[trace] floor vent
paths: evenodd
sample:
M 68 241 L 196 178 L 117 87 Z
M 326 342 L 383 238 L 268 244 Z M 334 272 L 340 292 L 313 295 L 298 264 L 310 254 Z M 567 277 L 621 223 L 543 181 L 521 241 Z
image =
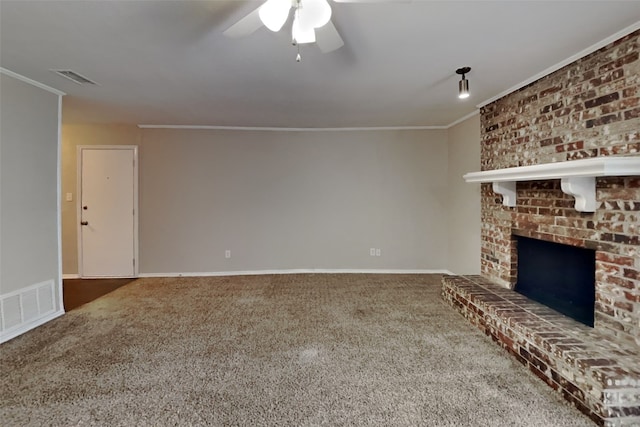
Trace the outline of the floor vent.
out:
M 83 85 L 97 85 L 97 83 L 71 70 L 51 70 L 59 75 L 68 79 L 78 84 Z

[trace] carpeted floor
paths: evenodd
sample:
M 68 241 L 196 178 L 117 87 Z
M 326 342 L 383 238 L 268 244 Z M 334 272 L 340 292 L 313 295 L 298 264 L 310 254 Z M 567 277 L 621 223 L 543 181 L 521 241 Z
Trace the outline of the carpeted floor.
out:
M 90 425 L 151 426 L 179 425 L 252 426 L 586 426 L 593 424 L 441 301 L 439 275 L 296 275 L 204 278 L 140 279 L 43 326 L 0 346 L 0 424 L 4 426 Z

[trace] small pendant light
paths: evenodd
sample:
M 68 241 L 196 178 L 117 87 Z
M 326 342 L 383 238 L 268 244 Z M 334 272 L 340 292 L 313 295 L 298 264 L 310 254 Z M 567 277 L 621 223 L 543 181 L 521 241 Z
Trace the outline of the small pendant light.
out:
M 469 73 L 471 69 L 470 67 L 463 67 L 456 70 L 456 73 L 462 76 L 461 80 L 459 82 L 459 93 L 458 98 L 463 99 L 468 98 L 470 94 L 469 91 L 469 81 L 465 78 L 465 74 Z

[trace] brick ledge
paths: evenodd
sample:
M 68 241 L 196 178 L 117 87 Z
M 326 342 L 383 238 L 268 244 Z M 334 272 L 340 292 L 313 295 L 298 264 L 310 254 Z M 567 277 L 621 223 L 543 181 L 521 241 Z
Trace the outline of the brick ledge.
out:
M 543 381 L 598 424 L 605 426 L 623 426 L 640 425 L 640 351 L 623 343 L 614 342 L 611 338 L 556 312 L 509 289 L 499 286 L 480 276 L 443 276 L 442 297 L 473 324 L 499 344 Z

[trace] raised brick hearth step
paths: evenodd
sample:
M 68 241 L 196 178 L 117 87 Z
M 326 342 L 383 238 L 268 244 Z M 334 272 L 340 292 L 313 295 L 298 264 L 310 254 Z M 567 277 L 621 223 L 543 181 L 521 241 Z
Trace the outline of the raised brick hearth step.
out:
M 472 323 L 488 335 L 546 383 L 598 424 L 605 426 L 640 426 L 640 350 L 623 343 L 618 343 L 591 328 L 558 313 L 509 289 L 497 285 L 479 276 L 444 276 L 442 294 L 444 299 Z

